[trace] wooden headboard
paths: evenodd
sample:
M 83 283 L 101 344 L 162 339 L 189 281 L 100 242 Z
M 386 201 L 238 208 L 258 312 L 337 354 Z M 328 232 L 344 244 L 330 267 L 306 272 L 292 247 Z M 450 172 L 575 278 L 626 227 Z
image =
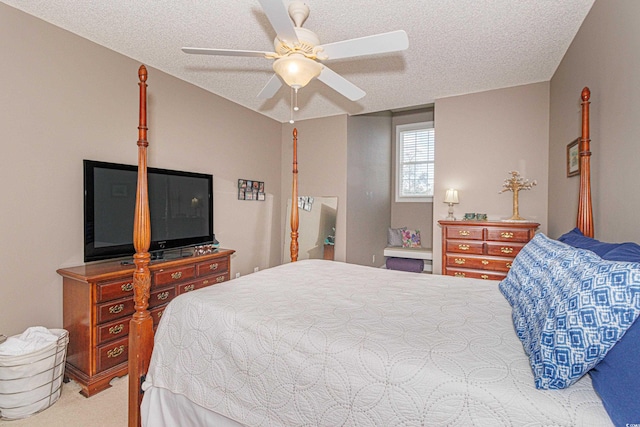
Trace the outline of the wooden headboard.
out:
M 151 236 L 147 182 L 147 126 L 146 105 L 147 71 L 145 67 L 141 66 L 138 73 L 140 102 L 138 134 L 138 177 L 133 237 L 136 252 L 134 256 L 135 270 L 133 279 L 135 311 L 130 322 L 129 339 L 129 404 L 128 427 L 140 427 L 140 405 L 142 398 L 141 386 L 147 372 L 153 347 L 153 321 L 147 308 L 150 291 L 149 249 Z M 582 136 L 580 140 L 580 193 L 577 226 L 586 236 L 593 236 L 593 225 L 590 182 L 589 119 L 590 91 L 586 86 L 582 92 Z M 296 262 L 298 254 L 298 241 L 297 179 L 298 175 L 297 160 L 297 129 L 293 129 L 293 169 L 291 227 L 291 260 Z

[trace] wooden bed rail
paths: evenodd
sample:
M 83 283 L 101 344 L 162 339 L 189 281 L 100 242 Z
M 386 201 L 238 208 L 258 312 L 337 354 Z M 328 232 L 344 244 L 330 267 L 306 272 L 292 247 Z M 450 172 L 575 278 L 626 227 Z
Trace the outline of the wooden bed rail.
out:
M 139 427 L 141 422 L 140 407 L 142 396 L 141 386 L 147 372 L 153 346 L 153 323 L 150 313 L 147 309 L 150 292 L 150 272 L 149 267 L 150 257 L 149 250 L 151 235 L 147 180 L 147 124 L 146 105 L 147 71 L 143 64 L 139 69 L 139 93 L 140 103 L 138 132 L 139 138 L 137 142 L 138 150 L 138 167 L 136 201 L 134 220 L 133 241 L 136 252 L 134 256 L 135 271 L 133 277 L 135 312 L 130 322 L 129 337 L 129 355 L 128 359 L 129 381 L 128 427 Z
M 585 236 L 594 237 L 594 229 L 592 209 L 591 187 L 590 180 L 590 160 L 591 156 L 590 145 L 590 117 L 589 119 L 590 91 L 586 86 L 582 91 L 581 95 L 582 103 L 582 131 L 579 146 L 580 172 L 580 179 L 579 200 L 577 222 L 577 226 Z

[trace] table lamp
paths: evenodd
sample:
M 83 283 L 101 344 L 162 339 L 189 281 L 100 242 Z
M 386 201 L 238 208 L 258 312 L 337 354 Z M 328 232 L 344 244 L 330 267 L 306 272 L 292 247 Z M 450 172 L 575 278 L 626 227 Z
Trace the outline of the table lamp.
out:
M 459 203 L 457 190 L 453 189 L 448 189 L 446 192 L 444 202 L 448 203 L 449 207 L 447 220 L 456 220 L 456 219 L 453 214 L 453 205 Z

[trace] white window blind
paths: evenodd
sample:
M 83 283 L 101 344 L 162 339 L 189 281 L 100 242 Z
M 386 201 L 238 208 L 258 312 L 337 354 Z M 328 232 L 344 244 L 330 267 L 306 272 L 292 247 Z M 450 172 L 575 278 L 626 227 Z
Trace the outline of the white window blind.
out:
M 397 170 L 396 201 L 428 201 L 432 199 L 434 188 L 435 134 L 432 122 L 397 126 Z

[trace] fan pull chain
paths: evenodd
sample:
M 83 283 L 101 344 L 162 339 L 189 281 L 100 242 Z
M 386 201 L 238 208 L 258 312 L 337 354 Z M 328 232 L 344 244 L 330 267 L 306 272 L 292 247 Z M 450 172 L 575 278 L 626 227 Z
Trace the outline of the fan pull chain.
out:
M 298 111 L 299 110 L 298 103 L 298 96 L 297 98 L 299 88 L 293 88 L 292 86 L 291 91 L 291 99 L 290 104 L 292 108 L 291 107 L 291 112 L 290 119 L 289 123 L 292 124 L 294 123 L 294 111 Z

